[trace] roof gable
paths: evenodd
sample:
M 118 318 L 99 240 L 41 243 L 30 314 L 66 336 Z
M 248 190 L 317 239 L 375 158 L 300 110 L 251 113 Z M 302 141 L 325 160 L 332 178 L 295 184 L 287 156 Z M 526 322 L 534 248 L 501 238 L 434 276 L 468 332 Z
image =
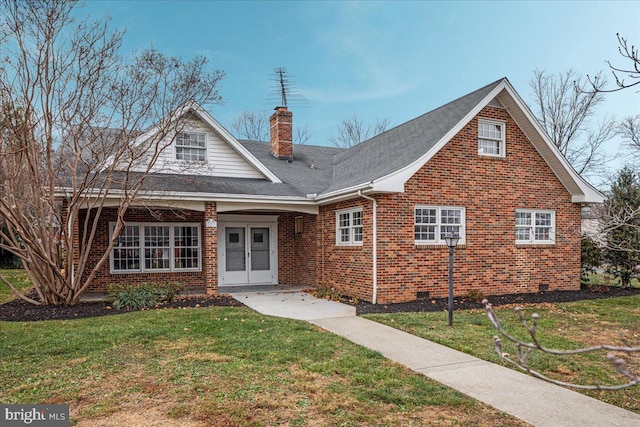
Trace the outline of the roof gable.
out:
M 368 183 L 374 184 L 376 180 L 389 175 L 396 174 L 417 162 L 423 164 L 422 157 L 436 148 L 439 142 L 446 140 L 452 129 L 466 117 L 501 81 L 497 81 L 383 133 L 336 155 L 333 182 L 325 193 L 329 194 L 351 187 L 359 187 Z
M 281 183 L 282 181 L 261 162 L 248 150 L 241 144 L 218 122 L 205 110 L 195 102 L 190 107 L 200 118 L 219 134 L 224 141 L 228 143 L 231 148 L 235 151 L 252 166 L 263 174 L 268 179 L 272 182 Z
M 368 189 L 379 192 L 403 192 L 406 181 L 412 176 L 443 147 L 474 117 L 487 105 L 498 102 L 507 110 L 555 174 L 572 196 L 572 202 L 593 203 L 602 202 L 603 196 L 575 172 L 553 143 L 535 117 L 513 88 L 507 79 L 503 78 L 434 110 L 366 141 L 335 156 L 335 166 L 332 185 L 321 195 L 319 199 L 329 199 L 360 189 Z
M 276 183 L 282 182 L 278 177 L 241 144 L 218 122 L 205 110 L 195 102 L 190 102 L 180 108 L 174 115 L 182 120 L 186 120 L 183 131 L 190 131 L 206 134 L 206 162 L 197 162 L 177 161 L 175 156 L 176 142 L 167 141 L 167 145 L 160 154 L 151 171 L 155 173 L 186 174 L 238 178 L 263 179 Z M 136 138 L 134 145 L 142 145 L 154 137 L 159 132 L 158 127 L 154 126 Z M 137 172 L 144 172 L 146 168 L 144 158 L 139 167 L 132 169 Z M 175 139 L 173 134 L 166 137 Z

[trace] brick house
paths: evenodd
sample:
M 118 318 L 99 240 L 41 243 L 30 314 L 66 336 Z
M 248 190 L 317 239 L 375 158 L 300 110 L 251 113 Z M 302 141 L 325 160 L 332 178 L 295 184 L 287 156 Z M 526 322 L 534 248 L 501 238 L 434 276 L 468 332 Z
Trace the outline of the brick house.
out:
M 475 289 L 487 295 L 575 289 L 580 287 L 580 240 L 581 206 L 602 201 L 603 197 L 569 166 L 506 78 L 490 84 L 349 149 L 292 144 L 292 113 L 279 106 L 271 118 L 271 143 L 237 140 L 203 109 L 193 105 L 189 131 L 178 134 L 149 177 L 142 206 L 130 208 L 125 217 L 126 224 L 109 259 L 90 286 L 93 291 L 104 290 L 109 283 L 177 280 L 215 295 L 234 285 L 276 285 L 333 286 L 344 294 L 379 303 L 402 302 L 422 297 L 441 297 L 447 295 L 448 251 L 442 237 L 451 231 L 462 236 L 456 252 L 455 291 L 458 296 Z M 116 213 L 115 207 L 104 211 L 95 246 L 96 258 L 104 250 Z

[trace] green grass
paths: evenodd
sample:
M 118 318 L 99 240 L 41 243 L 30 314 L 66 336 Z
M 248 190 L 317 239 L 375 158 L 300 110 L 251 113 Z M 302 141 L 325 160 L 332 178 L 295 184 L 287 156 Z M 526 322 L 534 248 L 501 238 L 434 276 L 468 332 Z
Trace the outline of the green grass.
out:
M 526 318 L 530 319 L 531 314 L 535 312 L 541 315 L 538 330 L 538 334 L 543 345 L 550 348 L 569 349 L 601 344 L 640 346 L 640 296 L 551 304 L 539 304 L 525 308 Z M 425 313 L 407 313 L 372 315 L 366 317 L 489 361 L 503 363 L 496 353 L 493 337 L 497 332 L 490 323 L 484 310 L 454 311 L 454 327 L 447 327 L 447 312 Z M 535 351 L 528 359 L 531 367 L 554 379 L 576 383 L 616 383 L 625 382 L 625 378 L 617 374 L 606 358 L 606 352 L 569 356 L 552 356 Z M 640 385 L 626 391 L 587 391 L 583 393 L 610 403 L 640 413 Z M 495 310 L 508 331 L 522 339 L 528 337 L 512 308 L 499 308 Z M 640 374 L 640 353 L 625 357 L 630 367 Z M 504 345 L 504 351 L 514 356 L 518 355 L 515 346 Z
M 20 269 L 0 269 L 0 276 L 4 277 L 8 281 L 19 290 L 22 290 L 32 285 L 27 275 L 24 270 Z M 0 282 L 0 304 L 11 300 L 15 297 L 10 288 L 4 283 Z
M 71 405 L 72 423 L 102 418 L 113 424 L 124 414 L 138 416 L 124 424 L 160 422 L 156 425 L 188 425 L 195 422 L 211 425 L 265 426 L 269 425 L 386 426 L 453 425 L 505 426 L 523 423 L 385 359 L 380 354 L 365 349 L 304 322 L 262 316 L 246 308 L 212 308 L 151 310 L 99 318 L 22 323 L 0 322 L 0 401 L 4 403 L 67 403 Z

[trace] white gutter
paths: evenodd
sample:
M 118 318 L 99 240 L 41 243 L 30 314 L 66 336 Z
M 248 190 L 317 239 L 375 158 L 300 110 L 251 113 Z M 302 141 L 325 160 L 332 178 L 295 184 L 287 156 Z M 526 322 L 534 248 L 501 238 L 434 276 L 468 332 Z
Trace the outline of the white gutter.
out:
M 373 285 L 373 290 L 372 303 L 375 304 L 377 303 L 377 201 L 374 197 L 367 196 L 362 193 L 362 190 L 358 190 L 358 196 L 372 201 L 373 205 L 373 279 L 372 277 Z
M 369 181 L 364 183 L 334 191 L 316 196 L 315 199 L 319 204 L 327 204 L 331 203 L 348 198 L 354 194 L 360 192 L 361 190 L 365 190 L 369 189 L 373 187 L 373 181 Z
M 277 196 L 263 195 L 241 194 L 219 193 L 187 192 L 155 191 L 151 190 L 140 190 L 135 199 L 161 200 L 165 200 L 169 198 L 178 199 L 184 201 L 248 201 L 259 203 L 285 202 L 287 203 L 314 206 L 316 205 L 315 200 L 308 197 L 292 196 Z M 84 197 L 101 197 L 113 199 L 120 199 L 124 194 L 123 190 L 116 189 L 109 189 L 107 195 L 104 190 L 90 189 L 84 192 Z M 57 197 L 64 197 L 68 193 L 64 190 L 74 191 L 72 189 L 63 187 L 56 187 L 54 194 Z

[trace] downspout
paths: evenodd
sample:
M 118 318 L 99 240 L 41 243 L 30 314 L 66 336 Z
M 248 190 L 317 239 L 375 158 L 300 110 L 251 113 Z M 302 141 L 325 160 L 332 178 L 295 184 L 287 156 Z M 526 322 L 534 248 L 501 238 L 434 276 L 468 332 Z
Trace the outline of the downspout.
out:
M 377 200 L 374 198 L 363 194 L 362 190 L 358 190 L 358 195 L 363 198 L 372 201 L 373 205 L 373 279 L 372 277 L 373 285 L 373 292 L 372 303 L 375 304 L 377 303 Z

